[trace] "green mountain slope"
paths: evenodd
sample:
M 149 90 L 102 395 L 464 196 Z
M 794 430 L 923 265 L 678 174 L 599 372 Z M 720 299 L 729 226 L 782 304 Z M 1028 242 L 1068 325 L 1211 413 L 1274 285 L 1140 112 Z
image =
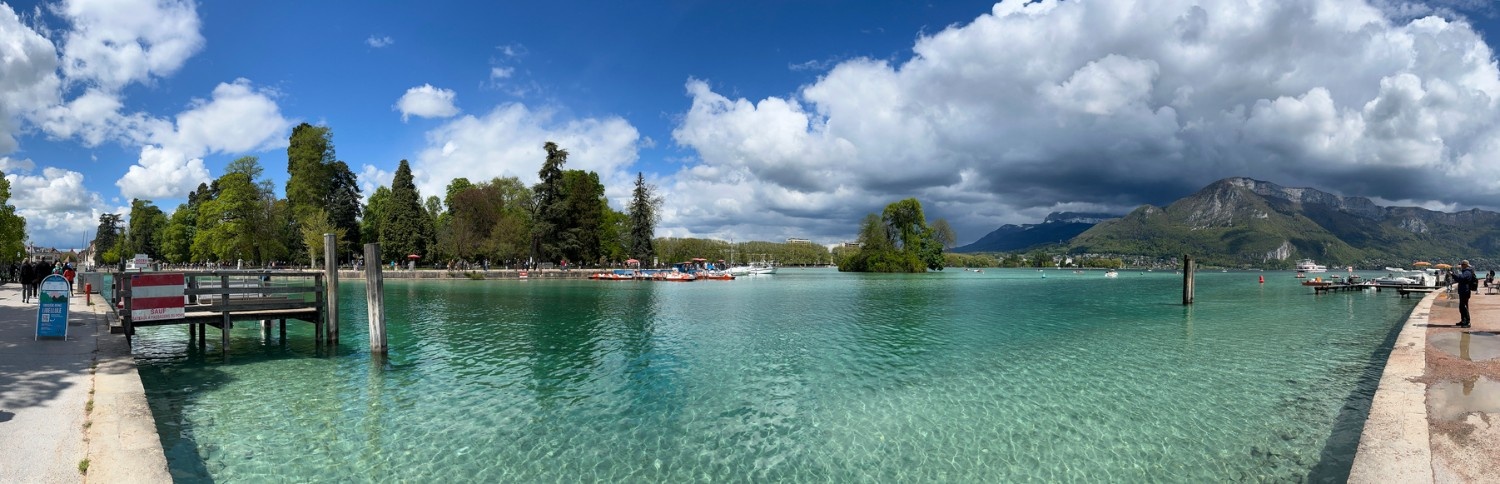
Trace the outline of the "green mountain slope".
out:
M 1353 265 L 1364 267 L 1408 264 L 1414 260 L 1494 259 L 1500 248 L 1500 213 L 1476 210 L 1448 214 L 1414 207 L 1383 208 L 1362 197 L 1342 197 L 1308 188 L 1288 188 L 1248 178 L 1231 178 L 1218 181 L 1166 207 L 1143 206 L 1122 218 L 1102 222 L 1070 241 L 1070 253 L 1116 254 L 1168 258 L 1188 253 L 1208 264 L 1275 268 L 1292 266 L 1297 259 L 1310 258 L 1332 266 Z

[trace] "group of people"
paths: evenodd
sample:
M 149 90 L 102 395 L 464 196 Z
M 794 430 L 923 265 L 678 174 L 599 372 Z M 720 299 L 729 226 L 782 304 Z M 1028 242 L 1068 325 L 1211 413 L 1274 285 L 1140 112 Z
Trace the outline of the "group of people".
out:
M 1471 322 L 1469 307 L 1470 294 L 1479 290 L 1479 279 L 1467 260 L 1462 260 L 1456 271 L 1451 271 L 1449 276 L 1454 284 L 1456 284 L 1459 297 L 1460 322 L 1455 326 L 1462 328 L 1470 328 Z M 1492 270 L 1487 273 L 1484 283 L 1485 287 L 1493 287 L 1495 272 Z
M 70 293 L 76 271 L 71 263 L 64 263 L 60 261 L 50 265 L 44 262 L 34 263 L 27 261 L 21 265 L 18 272 L 23 291 L 23 302 L 29 302 L 38 297 L 38 289 L 43 280 L 50 275 L 56 274 L 61 276 L 67 281 Z

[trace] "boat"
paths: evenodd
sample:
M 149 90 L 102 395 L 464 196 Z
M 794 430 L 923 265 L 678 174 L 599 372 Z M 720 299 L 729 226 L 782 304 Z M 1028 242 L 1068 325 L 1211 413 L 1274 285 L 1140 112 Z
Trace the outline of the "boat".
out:
M 1300 279 L 1305 278 L 1306 278 L 1306 274 L 1305 271 L 1300 271 L 1300 270 L 1296 273 L 1295 277 Z
M 638 278 L 636 271 L 624 270 L 615 270 L 610 272 L 602 272 L 589 275 L 589 279 L 598 280 L 634 280 Z
M 1107 278 L 1116 278 L 1118 277 L 1118 273 L 1115 269 L 1110 269 L 1105 272 L 1104 275 Z
M 1296 270 L 1300 272 L 1313 273 L 1318 273 L 1327 272 L 1327 267 L 1325 266 L 1316 264 L 1312 259 L 1303 259 L 1297 262 Z
M 689 273 L 673 271 L 663 271 L 652 275 L 652 280 L 660 281 L 679 282 L 686 282 L 695 281 L 697 277 Z
M 726 271 L 703 271 L 696 274 L 697 279 L 714 280 L 733 280 L 737 277 Z
M 1313 278 L 1315 279 L 1303 281 L 1301 284 L 1304 286 L 1317 287 L 1328 287 L 1334 285 L 1334 282 L 1329 280 L 1324 280 L 1321 278 Z
M 1375 278 L 1370 281 L 1373 285 L 1383 287 L 1392 287 L 1415 286 L 1421 284 L 1418 280 L 1413 278 L 1388 274 L 1387 276 Z

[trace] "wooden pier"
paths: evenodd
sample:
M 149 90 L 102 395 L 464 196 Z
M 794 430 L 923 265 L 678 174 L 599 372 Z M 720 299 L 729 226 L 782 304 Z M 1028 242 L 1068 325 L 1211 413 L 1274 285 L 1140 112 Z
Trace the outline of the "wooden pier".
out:
M 1375 287 L 1372 285 L 1362 283 L 1356 284 L 1336 283 L 1334 284 L 1309 286 L 1314 289 L 1316 295 L 1326 292 L 1342 292 L 1359 291 Z
M 220 351 L 227 351 L 230 330 L 235 322 L 259 321 L 264 332 L 268 333 L 273 321 L 279 323 L 279 334 L 284 340 L 287 320 L 297 320 L 313 324 L 316 343 L 322 344 L 328 331 L 325 274 L 318 272 L 265 271 L 208 271 L 204 272 L 182 272 L 184 283 L 182 294 L 184 301 L 181 317 L 143 320 L 132 316 L 135 312 L 131 273 L 115 273 L 114 297 L 109 299 L 118 303 L 111 326 L 111 332 L 132 336 L 138 327 L 184 324 L 189 325 L 189 337 L 196 340 L 201 349 L 206 347 L 206 331 L 209 326 L 220 328 Z

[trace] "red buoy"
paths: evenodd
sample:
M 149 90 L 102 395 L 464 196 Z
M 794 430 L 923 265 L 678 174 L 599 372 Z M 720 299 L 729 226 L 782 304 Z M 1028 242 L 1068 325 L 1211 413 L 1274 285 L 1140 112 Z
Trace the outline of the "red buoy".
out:
M 1262 275 L 1260 276 L 1259 277 L 1259 282 L 1260 284 L 1264 284 L 1264 276 Z

